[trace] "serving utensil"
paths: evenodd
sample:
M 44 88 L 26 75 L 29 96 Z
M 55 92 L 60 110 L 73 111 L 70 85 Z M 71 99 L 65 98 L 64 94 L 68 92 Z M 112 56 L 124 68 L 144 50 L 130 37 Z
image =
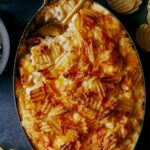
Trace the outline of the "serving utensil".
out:
M 78 3 L 73 9 L 62 22 L 54 23 L 56 24 L 46 24 L 40 28 L 35 32 L 33 36 L 44 36 L 48 35 L 46 36 L 51 36 L 53 37 L 61 34 L 64 33 L 67 26 L 67 23 L 70 18 L 76 13 L 87 0 L 80 0 Z M 45 0 L 44 3 L 44 5 L 47 4 L 47 0 Z

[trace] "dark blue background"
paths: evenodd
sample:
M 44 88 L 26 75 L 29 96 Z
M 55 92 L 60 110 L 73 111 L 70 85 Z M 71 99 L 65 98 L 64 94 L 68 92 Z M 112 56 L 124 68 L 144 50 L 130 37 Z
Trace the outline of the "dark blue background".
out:
M 5 70 L 0 77 L 0 146 L 1 146 L 7 149 L 9 148 L 13 148 L 16 150 L 28 150 L 32 149 L 25 136 L 18 120 L 14 102 L 13 95 L 13 69 L 14 59 L 18 43 L 21 35 L 26 25 L 31 18 L 42 4 L 42 0 L 8 0 L 4 2 L 0 1 L 0 17 L 4 22 L 8 30 L 10 37 L 11 47 L 9 61 Z M 140 139 L 137 145 L 136 150 L 150 150 L 150 98 L 150 59 L 150 53 L 141 50 L 136 44 L 143 67 L 145 78 L 147 94 L 147 107 L 146 111 L 144 124 Z M 138 26 L 142 23 L 146 23 L 146 17 L 147 11 L 146 7 L 147 3 L 147 0 L 143 0 L 143 3 L 139 11 L 131 15 L 125 16 L 115 14 L 121 21 L 128 31 L 135 42 L 134 36 L 135 38 L 135 32 Z M 99 0 L 99 2 L 108 8 L 105 0 Z

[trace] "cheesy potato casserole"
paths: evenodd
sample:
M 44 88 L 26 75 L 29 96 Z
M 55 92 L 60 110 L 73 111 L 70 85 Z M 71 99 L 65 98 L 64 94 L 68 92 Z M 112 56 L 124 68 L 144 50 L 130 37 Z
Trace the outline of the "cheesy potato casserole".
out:
M 20 45 L 20 54 L 23 47 L 27 53 L 18 55 L 18 63 L 19 77 L 15 77 L 15 85 L 18 109 L 22 125 L 26 133 L 34 148 L 38 150 L 133 150 L 138 139 L 144 114 L 143 104 L 145 95 L 143 79 L 141 71 L 141 66 L 137 55 L 131 40 L 119 21 L 106 10 L 98 4 L 87 1 L 82 8 L 69 20 L 66 32 L 55 37 L 36 37 L 28 39 L 25 46 Z M 77 0 L 61 0 L 48 5 L 35 17 L 37 22 L 43 20 L 45 23 L 53 19 L 60 21 L 63 20 L 73 7 L 77 4 Z

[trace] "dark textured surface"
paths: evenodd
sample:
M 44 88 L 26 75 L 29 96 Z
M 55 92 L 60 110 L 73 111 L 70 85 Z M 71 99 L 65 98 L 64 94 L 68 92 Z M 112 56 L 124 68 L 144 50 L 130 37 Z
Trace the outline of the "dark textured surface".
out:
M 14 59 L 19 39 L 27 23 L 31 18 L 43 2 L 40 0 L 8 0 L 4 2 L 0 1 L 0 17 L 4 22 L 9 32 L 11 45 L 9 61 L 6 68 L 4 72 L 0 77 L 0 145 L 7 149 L 8 148 L 13 148 L 16 150 L 28 150 L 32 149 L 26 139 L 24 133 L 23 133 L 18 120 L 14 102 L 13 97 L 13 67 Z M 137 145 L 136 150 L 150 150 L 150 99 L 149 101 L 150 95 L 150 53 L 142 51 L 136 44 L 142 64 L 145 76 L 147 92 L 147 107 L 146 111 L 144 124 L 142 132 L 139 141 Z M 147 11 L 146 8 L 147 0 L 143 0 L 143 4 L 140 8 L 140 10 L 132 15 L 127 16 L 123 16 L 116 14 L 115 15 L 119 18 L 130 34 L 134 41 L 135 33 L 137 27 L 142 23 L 146 23 L 146 15 Z M 107 5 L 105 0 L 100 0 L 98 1 L 109 9 Z

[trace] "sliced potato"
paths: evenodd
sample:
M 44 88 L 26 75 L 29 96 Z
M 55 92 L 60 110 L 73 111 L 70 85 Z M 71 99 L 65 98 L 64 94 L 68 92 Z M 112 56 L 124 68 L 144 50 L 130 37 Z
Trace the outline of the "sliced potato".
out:
M 150 43 L 149 45 L 150 37 L 150 26 L 147 24 L 144 24 L 140 25 L 141 26 L 137 29 L 136 34 L 136 40 L 139 46 L 143 49 L 147 51 L 150 51 Z
M 147 8 L 149 13 L 150 11 L 150 0 L 148 2 Z
M 150 24 L 150 0 L 148 1 L 147 10 L 148 8 L 147 20 L 148 24 Z
M 147 15 L 147 21 L 149 25 L 150 23 L 150 10 Z
M 134 8 L 125 14 L 131 14 L 137 11 L 142 3 L 142 0 L 136 0 L 136 2 Z
M 115 11 L 121 14 L 125 14 L 133 9 L 134 9 L 134 8 L 136 4 L 137 0 L 125 0 L 127 1 L 123 0 L 107 0 L 108 3 L 111 8 Z

